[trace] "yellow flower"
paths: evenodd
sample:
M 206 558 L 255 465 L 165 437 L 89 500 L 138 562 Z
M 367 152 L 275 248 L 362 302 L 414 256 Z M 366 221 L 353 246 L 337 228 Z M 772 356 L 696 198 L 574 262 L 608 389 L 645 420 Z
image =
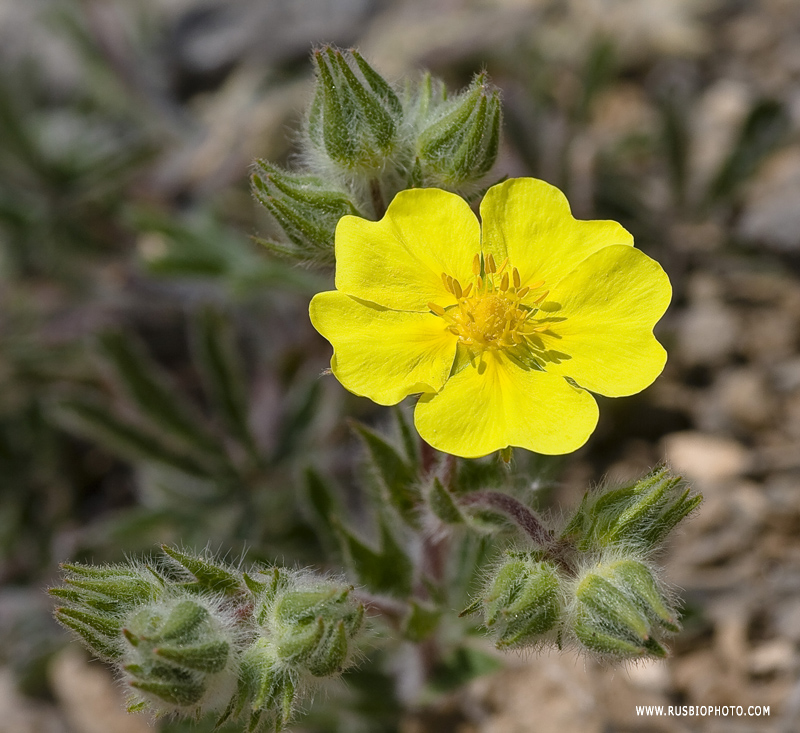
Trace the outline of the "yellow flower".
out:
M 410 394 L 423 393 L 415 409 L 415 424 L 422 438 L 441 451 L 465 457 L 478 457 L 512 445 L 548 455 L 576 451 L 597 426 L 598 406 L 589 391 L 612 397 L 635 394 L 653 382 L 665 365 L 666 353 L 651 332 L 672 298 L 669 280 L 659 264 L 634 248 L 632 236 L 616 222 L 575 220 L 561 191 L 537 179 L 513 179 L 489 189 L 480 207 L 483 229 L 463 198 L 438 189 L 410 189 L 397 194 L 382 220 L 373 222 L 349 215 L 341 219 L 336 230 L 336 291 L 319 293 L 309 305 L 312 324 L 334 347 L 331 370 L 346 389 L 384 405 L 396 404 Z

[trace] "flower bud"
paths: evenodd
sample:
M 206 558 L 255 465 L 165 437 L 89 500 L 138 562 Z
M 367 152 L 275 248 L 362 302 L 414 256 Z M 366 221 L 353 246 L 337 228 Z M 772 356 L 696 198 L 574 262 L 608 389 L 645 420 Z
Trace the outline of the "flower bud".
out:
M 174 707 L 185 709 L 200 706 L 208 708 L 207 694 L 213 686 L 213 696 L 219 695 L 220 689 L 228 690 L 228 698 L 235 676 L 230 672 L 234 640 L 227 616 L 210 601 L 197 596 L 186 595 L 149 604 L 131 613 L 122 630 L 124 641 L 122 669 L 127 673 L 130 686 L 148 698 L 157 710 L 168 710 Z
M 438 116 L 422 130 L 417 143 L 417 152 L 427 184 L 440 185 L 452 189 L 476 183 L 489 172 L 494 164 L 498 154 L 502 116 L 499 90 L 489 82 L 487 74 L 481 73 L 476 76 L 467 91 L 442 108 Z
M 660 592 L 650 570 L 641 562 L 630 558 L 595 566 L 578 581 L 575 593 L 577 601 L 573 630 L 579 641 L 590 650 L 618 658 L 649 656 L 664 657 L 666 652 L 654 635 L 666 631 L 677 631 L 676 615 Z
M 333 189 L 319 177 L 289 173 L 263 160 L 257 160 L 251 177 L 252 189 L 256 198 L 270 213 L 291 244 L 264 243 L 279 254 L 302 259 L 332 263 L 334 258 L 334 237 L 336 226 L 341 217 L 350 214 L 358 215 L 358 211 L 345 193 Z
M 337 167 L 350 171 L 369 173 L 379 171 L 398 145 L 398 132 L 403 119 L 400 101 L 388 83 L 355 51 L 344 51 L 328 46 L 314 51 L 313 56 L 317 83 L 306 126 L 309 139 L 318 152 Z
M 139 604 L 148 602 L 156 598 L 163 588 L 162 579 L 147 568 L 134 565 L 113 565 L 92 567 L 75 564 L 65 564 L 61 566 L 65 576 L 65 586 L 49 589 L 50 594 L 68 604 L 55 610 L 56 619 L 63 625 L 79 635 L 91 650 L 101 658 L 111 662 L 117 660 L 121 655 L 120 634 L 124 616 Z
M 555 627 L 561 616 L 561 596 L 559 572 L 553 563 L 539 560 L 534 555 L 509 555 L 489 584 L 483 596 L 460 615 L 464 615 L 482 608 L 485 624 L 494 637 L 498 648 L 530 646 L 544 640 L 544 635 Z
M 267 622 L 271 635 L 275 642 L 276 653 L 282 664 L 306 671 L 316 678 L 336 675 L 346 666 L 351 653 L 352 641 L 363 625 L 364 609 L 362 604 L 354 602 L 351 597 L 352 587 L 326 581 L 307 588 L 289 589 L 277 593 Z
M 590 493 L 586 495 L 576 514 L 562 534 L 562 538 L 571 537 L 577 540 L 579 549 L 583 550 L 620 545 L 636 548 L 646 552 L 660 544 L 674 527 L 703 501 L 701 495 L 692 495 L 681 477 L 672 475 L 665 467 L 652 472 L 636 483 L 601 493 Z

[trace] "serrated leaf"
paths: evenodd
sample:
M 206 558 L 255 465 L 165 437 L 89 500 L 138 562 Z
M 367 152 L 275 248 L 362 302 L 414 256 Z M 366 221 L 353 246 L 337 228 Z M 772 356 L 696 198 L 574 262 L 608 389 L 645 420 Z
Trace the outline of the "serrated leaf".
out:
M 362 424 L 354 423 L 354 428 L 366 445 L 371 461 L 371 465 L 379 479 L 389 502 L 398 512 L 402 519 L 411 527 L 418 528 L 420 523 L 419 508 L 422 499 L 417 474 L 395 448 L 382 437 Z

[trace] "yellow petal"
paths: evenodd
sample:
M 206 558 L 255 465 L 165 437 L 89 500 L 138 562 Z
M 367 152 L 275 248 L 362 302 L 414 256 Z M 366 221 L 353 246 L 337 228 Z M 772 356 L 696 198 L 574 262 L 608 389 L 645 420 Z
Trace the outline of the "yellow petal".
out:
M 383 219 L 373 222 L 353 216 L 344 216 L 337 225 L 335 242 L 336 266 L 336 289 L 349 295 L 397 310 L 427 311 L 429 301 L 445 306 L 456 303 L 456 298 L 446 289 L 442 279 L 443 273 L 458 280 L 465 286 L 472 278 L 472 262 L 480 247 L 480 225 L 466 202 L 457 195 L 437 189 L 411 189 L 400 192 L 391 203 Z
M 553 455 L 572 452 L 584 444 L 596 426 L 598 415 L 597 403 L 587 391 L 571 386 L 563 377 L 545 372 L 522 368 L 500 353 L 485 351 L 482 362 L 468 366 L 449 379 L 439 394 L 423 394 L 415 410 L 415 423 L 422 438 L 437 450 L 468 458 L 479 457 L 511 445 L 540 453 Z
M 588 256 L 602 248 L 616 244 L 633 245 L 632 235 L 616 222 L 600 220 L 592 221 L 577 220 L 572 217 L 567 199 L 560 190 L 541 180 L 530 178 L 520 178 L 506 181 L 489 189 L 480 207 L 483 229 L 482 249 L 499 263 L 508 257 L 510 265 L 519 269 L 522 287 L 544 279 L 544 289 L 551 288 Z
M 591 255 L 553 289 L 547 299 L 546 307 L 559 307 L 550 313 L 554 321 L 549 331 L 540 334 L 546 349 L 570 357 L 544 364 L 547 371 L 568 376 L 586 389 L 611 397 L 631 395 L 649 386 L 662 371 L 666 361 L 666 352 L 652 334 L 653 328 L 668 306 L 671 298 L 671 288 L 668 277 L 659 264 L 640 251 L 630 247 L 612 246 Z
M 430 313 L 402 312 L 389 310 L 334 291 L 318 293 L 311 301 L 309 311 L 312 324 L 335 347 L 331 364 L 332 371 L 345 388 L 358 395 L 365 396 L 382 405 L 396 404 L 409 394 L 440 389 L 447 379 L 455 356 L 457 337 L 446 330 L 444 320 Z

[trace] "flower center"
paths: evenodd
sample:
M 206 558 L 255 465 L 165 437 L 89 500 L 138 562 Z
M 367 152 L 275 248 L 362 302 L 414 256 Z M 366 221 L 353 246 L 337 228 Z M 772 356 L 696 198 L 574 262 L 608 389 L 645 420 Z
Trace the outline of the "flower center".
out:
M 466 345 L 480 349 L 504 349 L 527 344 L 533 334 L 546 330 L 549 326 L 539 324 L 534 318 L 539 305 L 549 292 L 534 293 L 544 285 L 543 280 L 521 288 L 521 279 L 517 268 L 508 268 L 508 259 L 498 268 L 491 253 L 486 256 L 481 267 L 481 256 L 477 254 L 473 262 L 473 281 L 464 286 L 457 280 L 445 274 L 441 275 L 445 286 L 457 298 L 457 304 L 446 309 L 434 303 L 427 304 L 431 311 L 445 320 L 450 331 L 459 337 L 460 341 Z

